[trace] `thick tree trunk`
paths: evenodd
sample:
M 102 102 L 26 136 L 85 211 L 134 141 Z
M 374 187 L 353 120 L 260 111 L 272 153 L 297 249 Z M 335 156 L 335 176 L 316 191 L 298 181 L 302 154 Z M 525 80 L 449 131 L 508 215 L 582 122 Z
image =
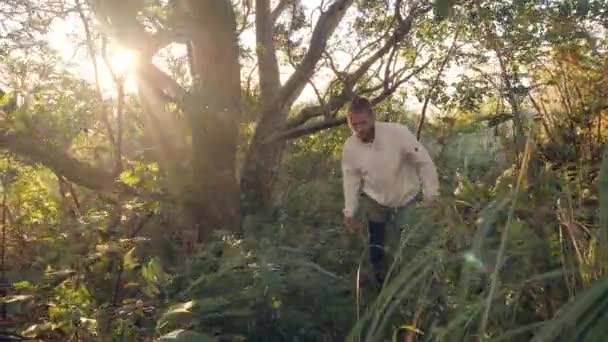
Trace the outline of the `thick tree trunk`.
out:
M 271 207 L 272 201 L 272 190 L 277 177 L 285 145 L 284 139 L 276 139 L 271 141 L 267 141 L 268 137 L 283 129 L 287 117 L 286 113 L 280 110 L 274 111 L 271 109 L 263 113 L 261 121 L 258 124 L 248 152 L 244 167 L 243 177 L 241 181 L 241 185 L 243 192 L 243 208 L 244 214 L 251 214 Z
M 265 143 L 265 139 L 278 130 L 283 129 L 287 116 L 287 111 L 281 108 L 279 94 L 281 89 L 279 70 L 274 43 L 274 22 L 269 0 L 256 0 L 256 39 L 258 63 L 262 110 L 261 120 L 259 121 L 246 158 L 241 186 L 243 191 L 243 210 L 246 215 L 270 206 L 273 184 L 276 177 L 284 146 L 282 142 Z
M 203 1 L 191 0 L 189 4 L 192 21 L 192 62 L 194 79 L 194 88 L 186 106 L 192 124 L 193 170 L 193 190 L 189 199 L 196 223 L 199 225 L 199 240 L 205 239 L 211 230 L 224 229 L 232 231 L 240 230 L 240 195 L 238 182 L 236 176 L 236 156 L 240 115 L 241 110 L 240 75 L 235 15 L 230 2 L 226 0 Z
M 274 19 L 281 9 L 277 7 L 278 12 L 272 13 L 269 0 L 256 0 L 256 39 L 262 107 L 261 119 L 258 123 L 247 155 L 241 184 L 244 199 L 243 204 L 244 214 L 251 214 L 270 207 L 272 198 L 272 192 L 285 146 L 285 141 L 281 139 L 268 139 L 278 132 L 284 129 L 290 108 L 301 93 L 308 81 L 314 74 L 316 65 L 326 48 L 328 39 L 333 33 L 354 0 L 335 0 L 319 18 L 315 25 L 308 50 L 300 63 L 284 85 L 280 85 L 279 78 L 279 71 L 274 44 Z

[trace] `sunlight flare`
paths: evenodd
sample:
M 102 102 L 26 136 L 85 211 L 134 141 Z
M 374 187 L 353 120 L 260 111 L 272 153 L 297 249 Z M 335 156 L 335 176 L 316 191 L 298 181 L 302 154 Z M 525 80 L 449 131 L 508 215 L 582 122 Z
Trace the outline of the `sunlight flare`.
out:
M 120 48 L 109 56 L 108 61 L 113 72 L 118 76 L 124 76 L 135 69 L 137 62 L 137 58 L 136 54 L 132 51 L 124 48 Z

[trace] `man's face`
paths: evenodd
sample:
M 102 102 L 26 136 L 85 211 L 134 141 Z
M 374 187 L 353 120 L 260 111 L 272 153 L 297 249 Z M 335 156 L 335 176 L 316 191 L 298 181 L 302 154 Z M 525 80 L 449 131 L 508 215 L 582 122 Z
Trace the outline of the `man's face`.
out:
M 350 112 L 350 125 L 352 129 L 359 138 L 364 141 L 369 141 L 373 136 L 374 121 L 372 115 L 366 111 L 359 111 L 355 112 Z

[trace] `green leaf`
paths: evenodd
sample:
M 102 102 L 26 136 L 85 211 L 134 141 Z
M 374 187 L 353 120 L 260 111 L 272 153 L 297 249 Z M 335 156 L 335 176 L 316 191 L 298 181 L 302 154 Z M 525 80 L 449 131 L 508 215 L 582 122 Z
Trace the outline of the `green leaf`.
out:
M 142 269 L 142 276 L 148 281 L 152 283 L 160 283 L 164 282 L 167 278 L 167 274 L 163 270 L 159 259 L 155 257 L 150 260 Z
M 20 281 L 13 284 L 13 287 L 18 290 L 23 289 L 34 289 L 35 287 L 34 285 L 29 282 L 24 280 L 25 281 Z
M 534 336 L 532 340 L 534 342 L 553 341 L 560 336 L 564 336 L 569 328 L 576 328 L 575 333 L 586 333 L 597 329 L 607 322 L 604 313 L 608 305 L 608 278 L 606 277 L 595 282 L 592 287 L 579 294 L 576 299 L 563 307 L 555 318 L 547 322 Z M 584 326 L 587 324 L 591 326 Z M 595 323 L 594 326 L 591 322 Z
M 97 245 L 96 248 L 97 252 L 104 254 L 111 254 L 120 252 L 121 250 L 120 246 L 115 242 L 112 241 L 107 243 Z
M 144 265 L 141 270 L 141 273 L 147 284 L 147 286 L 144 290 L 147 294 L 152 296 L 158 294 L 160 291 L 160 287 L 164 286 L 169 277 L 163 270 L 159 258 L 152 258 L 149 262 Z
M 167 342 L 171 341 L 172 342 L 176 341 L 181 342 L 215 342 L 216 339 L 209 335 L 187 330 L 182 329 L 178 329 L 160 337 L 160 342 Z
M 44 322 L 46 323 L 39 324 L 35 324 L 30 326 L 25 330 L 21 333 L 24 337 L 32 338 L 36 338 L 37 336 L 43 332 L 47 331 L 52 330 L 52 323 L 50 322 Z
M 124 255 L 123 260 L 124 269 L 127 270 L 131 270 L 138 266 L 138 263 L 135 256 L 134 255 L 136 247 L 133 247 Z
M 192 317 L 192 308 L 194 304 L 193 300 L 188 302 L 172 306 L 167 312 L 162 315 L 158 322 L 158 326 L 160 330 L 161 329 L 169 324 L 185 325 L 188 324 Z
M 32 295 L 14 295 L 12 296 L 8 296 L 0 298 L 0 303 L 4 303 L 7 304 L 25 301 L 26 301 L 34 298 L 33 297 Z
M 419 329 L 412 325 L 408 325 L 406 324 L 400 326 L 400 329 L 405 330 L 412 332 L 414 332 L 418 334 L 423 335 L 424 333 L 423 331 Z
M 122 172 L 119 177 L 120 181 L 127 185 L 131 186 L 135 185 L 141 181 L 140 177 L 133 172 L 129 170 Z

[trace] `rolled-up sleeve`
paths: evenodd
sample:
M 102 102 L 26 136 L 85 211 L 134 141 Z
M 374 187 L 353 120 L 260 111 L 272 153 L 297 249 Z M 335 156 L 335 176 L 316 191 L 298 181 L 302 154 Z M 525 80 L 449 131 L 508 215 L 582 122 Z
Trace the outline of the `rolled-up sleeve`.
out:
M 359 195 L 361 183 L 361 173 L 355 166 L 352 150 L 350 149 L 348 145 L 345 145 L 342 155 L 342 171 L 343 181 L 344 203 L 344 215 L 348 217 L 353 217 L 355 214 L 359 204 Z
M 422 182 L 423 194 L 425 198 L 433 198 L 439 195 L 439 183 L 437 169 L 428 151 L 416 138 L 410 130 L 403 126 L 402 133 L 403 150 L 408 159 L 415 163 L 420 178 Z

